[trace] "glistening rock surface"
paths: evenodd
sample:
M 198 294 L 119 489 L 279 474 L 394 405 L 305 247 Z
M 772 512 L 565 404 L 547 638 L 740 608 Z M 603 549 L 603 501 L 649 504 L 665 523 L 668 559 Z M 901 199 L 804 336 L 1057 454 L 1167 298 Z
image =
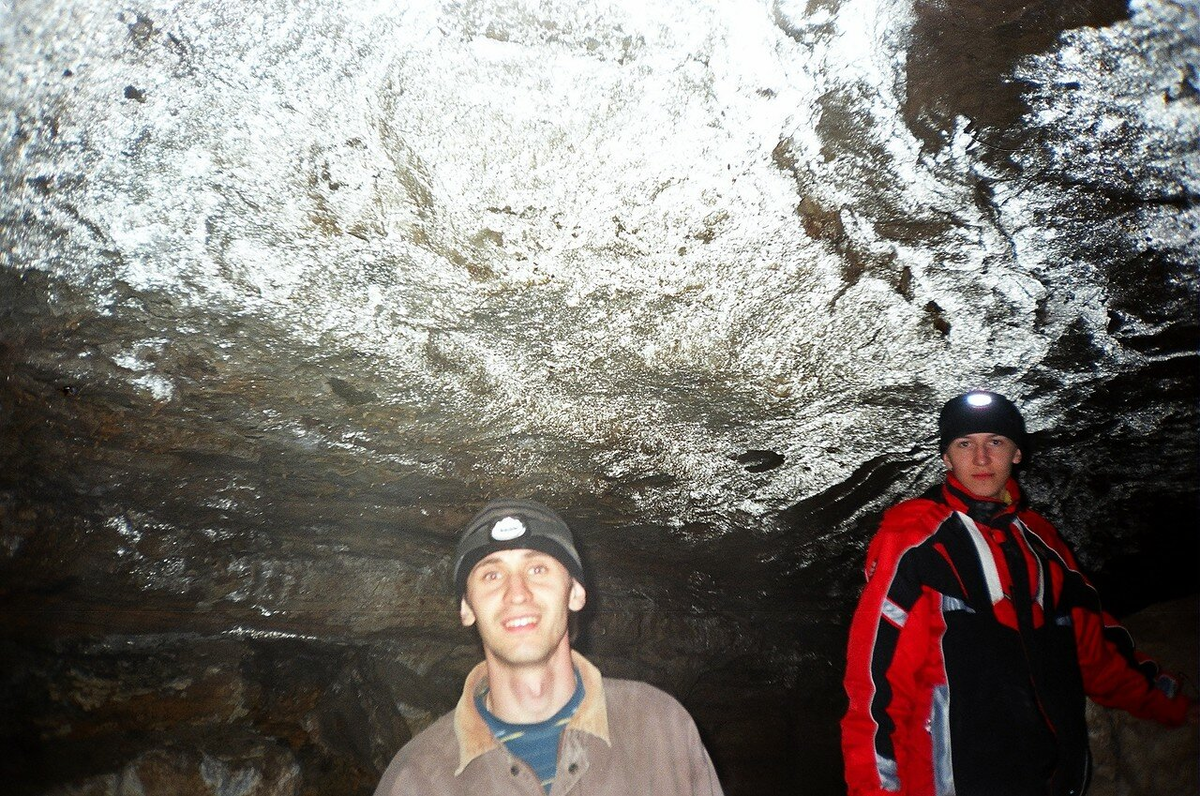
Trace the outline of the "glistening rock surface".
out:
M 1024 483 L 1073 541 L 1119 611 L 1195 591 L 1197 478 L 1197 262 L 1200 23 L 1189 5 L 1147 0 L 1132 3 L 682 2 L 226 3 L 209 0 L 138 5 L 52 1 L 0 6 L 3 121 L 0 182 L 0 591 L 3 607 L 2 775 L 21 793 L 365 793 L 399 744 L 448 707 L 477 649 L 456 621 L 448 554 L 460 525 L 489 496 L 528 495 L 557 506 L 577 528 L 594 582 L 584 645 L 606 672 L 663 684 L 697 714 L 730 793 L 758 793 L 838 788 L 836 723 L 845 624 L 859 586 L 861 552 L 881 508 L 938 477 L 931 413 L 950 394 L 985 384 L 1021 401 L 1038 447 Z

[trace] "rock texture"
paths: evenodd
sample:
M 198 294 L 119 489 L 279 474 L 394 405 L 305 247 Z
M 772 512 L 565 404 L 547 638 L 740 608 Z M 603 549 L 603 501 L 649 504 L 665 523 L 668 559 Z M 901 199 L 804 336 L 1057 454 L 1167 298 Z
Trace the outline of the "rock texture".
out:
M 979 384 L 1004 392 L 1025 406 L 1038 451 L 1023 481 L 1075 544 L 1118 613 L 1194 592 L 1198 492 L 1197 353 L 1200 21 L 1191 6 L 1166 0 L 930 3 L 879 0 L 591 2 L 548 0 L 381 3 L 50 0 L 0 5 L 0 446 L 0 774 L 18 793 L 366 794 L 393 750 L 449 706 L 478 650 L 455 620 L 449 552 L 462 523 L 490 496 L 528 495 L 558 507 L 577 529 L 594 584 L 582 644 L 607 673 L 650 680 L 680 696 L 697 717 L 731 794 L 774 791 L 837 792 L 841 657 L 863 549 L 882 508 L 938 477 L 931 416 L 942 399 Z
M 1089 702 L 1088 713 L 1091 746 L 1097 763 L 1089 796 L 1151 796 L 1155 794 L 1189 794 L 1200 790 L 1200 739 L 1194 726 L 1165 731 L 1118 711 L 1106 709 Z M 1125 625 L 1138 639 L 1155 652 L 1156 659 L 1171 671 L 1184 673 L 1190 681 L 1185 687 L 1194 687 L 1194 677 L 1200 669 L 1200 641 L 1196 632 L 1200 625 L 1200 604 L 1194 596 L 1155 606 L 1127 618 Z

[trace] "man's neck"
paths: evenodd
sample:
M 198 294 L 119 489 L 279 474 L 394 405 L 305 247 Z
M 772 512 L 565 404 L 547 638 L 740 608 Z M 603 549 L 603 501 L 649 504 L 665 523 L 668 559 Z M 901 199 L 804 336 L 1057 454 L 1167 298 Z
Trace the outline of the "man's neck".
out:
M 952 473 L 946 473 L 946 482 L 968 498 L 977 502 L 995 503 L 1001 506 L 1008 506 L 1015 502 L 1017 491 L 1015 481 L 1010 477 L 1001 494 L 994 496 L 980 496 L 972 491 L 959 479 Z
M 487 708 L 494 716 L 508 723 L 529 724 L 543 721 L 553 716 L 569 701 L 575 690 L 576 681 L 569 643 L 565 640 L 544 662 L 515 666 L 487 655 L 488 689 Z
M 1011 520 L 1011 516 L 1016 510 L 1015 501 L 1019 495 L 1015 481 L 1010 478 L 1004 492 L 998 497 L 985 497 L 977 495 L 965 487 L 960 480 L 951 473 L 946 474 L 945 487 L 954 496 L 954 500 L 963 504 L 968 515 L 977 522 L 981 522 L 997 528 L 1006 526 Z

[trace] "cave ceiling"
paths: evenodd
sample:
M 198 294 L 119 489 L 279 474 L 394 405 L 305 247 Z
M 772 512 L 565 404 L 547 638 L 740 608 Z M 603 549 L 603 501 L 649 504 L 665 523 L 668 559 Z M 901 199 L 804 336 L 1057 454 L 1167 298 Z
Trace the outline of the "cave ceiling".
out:
M 1166 550 L 1193 550 L 1197 487 L 1197 264 L 1200 260 L 1200 26 L 1193 6 L 1168 2 L 575 2 L 74 2 L 51 0 L 0 6 L 0 250 L 0 591 L 9 656 L 53 684 L 73 676 L 45 662 L 65 649 L 94 682 L 116 681 L 121 649 L 187 637 L 197 661 L 252 641 L 299 683 L 319 676 L 266 642 L 384 651 L 418 675 L 449 666 L 431 692 L 442 702 L 476 652 L 457 622 L 450 573 L 454 537 L 489 497 L 528 496 L 557 507 L 576 529 L 593 584 L 590 644 L 618 670 L 662 682 L 742 664 L 770 684 L 814 683 L 832 694 L 864 547 L 881 509 L 939 477 L 933 414 L 944 399 L 978 385 L 1006 393 L 1024 407 L 1036 449 L 1023 481 L 1096 572 L 1172 596 Z M 43 728 L 71 723 L 50 701 L 38 708 Z M 228 700 L 232 687 L 194 675 Z M 263 770 L 291 770 L 269 755 Z

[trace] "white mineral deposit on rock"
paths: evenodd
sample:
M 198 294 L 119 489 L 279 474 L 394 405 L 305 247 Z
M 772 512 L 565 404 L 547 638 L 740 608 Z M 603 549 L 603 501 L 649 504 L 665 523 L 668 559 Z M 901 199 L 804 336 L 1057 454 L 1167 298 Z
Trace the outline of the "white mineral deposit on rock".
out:
M 77 641 L 103 624 L 103 638 L 144 637 L 144 662 L 166 670 L 193 656 L 198 637 L 256 714 L 207 775 L 217 787 L 248 787 L 241 761 L 270 755 L 272 789 L 294 788 L 291 752 L 260 734 L 269 723 L 335 771 L 364 772 L 442 709 L 475 659 L 455 621 L 447 570 L 453 536 L 476 504 L 503 493 L 536 496 L 565 509 L 594 553 L 606 600 L 594 635 L 611 666 L 672 681 L 723 718 L 731 679 L 747 712 L 769 714 L 747 682 L 831 682 L 868 530 L 884 507 L 939 477 L 932 409 L 952 393 L 985 385 L 1019 400 L 1040 448 L 1027 477 L 1033 493 L 1053 497 L 1094 561 L 1123 560 L 1181 524 L 1162 519 L 1195 504 L 1195 342 L 1200 174 L 1200 20 L 1189 3 L 1059 4 L 1065 23 L 1021 14 L 1026 6 L 874 0 L 523 0 L 288 2 L 46 0 L 0 4 L 0 357 L 0 525 L 14 578 L 12 632 L 43 639 L 28 694 L 57 692 L 59 672 L 76 665 L 113 684 L 126 673 Z M 74 791 L 168 772 L 172 783 L 199 778 L 203 745 L 172 753 L 134 748 Z M 221 693 L 184 705 L 165 699 L 142 730 L 205 720 Z M 102 735 L 105 717 L 59 713 L 37 726 Z M 330 742 L 323 724 L 352 713 L 365 737 Z M 780 718 L 773 741 L 797 754 L 792 723 L 808 706 Z M 364 704 L 404 704 L 414 723 L 352 702 L 361 687 Z

